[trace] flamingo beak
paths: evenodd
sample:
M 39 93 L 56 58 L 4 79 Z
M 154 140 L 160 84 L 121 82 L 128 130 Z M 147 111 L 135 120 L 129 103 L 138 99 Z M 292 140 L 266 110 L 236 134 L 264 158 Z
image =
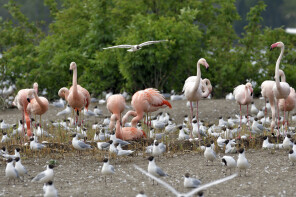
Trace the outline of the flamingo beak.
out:
M 205 64 L 205 65 L 207 72 L 209 68 L 209 65 L 206 61 Z
M 30 104 L 30 98 L 27 98 L 27 100 Z
M 276 46 L 277 48 L 277 45 L 279 44 L 275 43 L 271 45 L 270 50 L 271 52 Z
M 73 72 L 74 71 L 69 69 L 69 74 L 73 75 L 72 74 Z

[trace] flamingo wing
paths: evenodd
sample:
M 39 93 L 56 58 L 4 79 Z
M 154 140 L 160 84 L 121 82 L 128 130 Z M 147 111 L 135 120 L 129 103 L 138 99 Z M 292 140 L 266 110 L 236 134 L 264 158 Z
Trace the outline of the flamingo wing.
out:
M 171 104 L 166 100 L 164 99 L 163 95 L 160 94 L 158 90 L 151 88 L 147 88 L 149 89 L 145 89 L 144 92 L 145 96 L 144 96 L 149 103 L 150 104 L 153 106 L 157 107 L 158 106 L 166 105 L 170 107 L 171 108 L 172 108 Z

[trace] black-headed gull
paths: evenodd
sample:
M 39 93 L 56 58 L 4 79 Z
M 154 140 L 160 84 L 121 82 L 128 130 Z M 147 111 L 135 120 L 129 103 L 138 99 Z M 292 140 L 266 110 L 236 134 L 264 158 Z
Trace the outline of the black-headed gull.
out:
M 19 178 L 19 177 L 18 173 L 13 164 L 13 159 L 9 158 L 7 161 L 7 165 L 5 171 L 5 175 L 8 179 L 8 184 L 11 182 L 9 181 L 13 179 L 14 181 L 14 185 L 15 183 L 15 179 Z
M 246 171 L 248 167 L 249 169 L 249 165 L 248 161 L 245 156 L 245 152 L 244 148 L 240 148 L 239 153 L 238 159 L 237 162 L 237 166 L 239 170 L 241 176 L 241 171 L 244 170 L 245 170 L 245 177 L 246 175 Z
M 214 151 L 211 147 L 211 144 L 207 144 L 206 148 L 204 152 L 204 157 L 206 158 L 207 164 L 208 166 L 208 161 L 212 161 L 210 162 L 214 163 L 212 162 L 216 159 L 216 155 Z
M 47 169 L 45 171 L 41 172 L 35 177 L 33 178 L 31 182 L 47 183 L 48 181 L 52 181 L 54 177 L 54 173 L 53 171 L 54 165 L 50 164 L 51 165 L 47 165 Z
M 148 169 L 148 173 L 153 175 L 154 176 L 159 177 L 163 177 L 167 176 L 167 174 L 163 172 L 163 170 L 159 167 L 156 165 L 155 160 L 153 156 L 151 156 L 147 159 L 149 160 Z M 154 178 L 153 180 L 153 185 L 154 183 Z
M 227 173 L 228 168 L 230 172 L 230 175 L 233 168 L 234 170 L 237 166 L 236 162 L 234 158 L 230 156 L 223 156 L 222 159 L 222 166 L 223 164 L 226 168 L 226 173 L 224 174 L 228 174 Z
M 184 187 L 187 188 L 195 188 L 199 187 L 199 186 L 201 183 L 201 181 L 195 178 L 190 177 L 190 174 L 188 173 L 186 173 L 184 177 Z
M 292 150 L 290 150 L 289 153 L 289 159 L 292 163 L 293 166 L 295 161 L 296 163 L 296 152 Z
M 44 185 L 43 189 L 44 193 L 44 197 L 57 197 L 58 195 L 58 193 L 52 181 L 49 181 L 45 184 Z
M 112 179 L 112 175 L 116 172 L 115 171 L 113 166 L 109 164 L 109 162 L 107 158 L 106 157 L 103 161 L 104 163 L 102 168 L 101 171 L 102 174 L 105 175 L 105 184 L 106 182 L 106 176 L 111 176 L 111 180 Z
M 163 42 L 169 41 L 167 40 L 159 40 L 157 41 L 149 41 L 136 45 L 119 45 L 110 47 L 102 48 L 105 49 L 120 48 L 130 48 L 126 51 L 133 52 L 140 50 L 143 46 L 145 46 L 158 43 Z

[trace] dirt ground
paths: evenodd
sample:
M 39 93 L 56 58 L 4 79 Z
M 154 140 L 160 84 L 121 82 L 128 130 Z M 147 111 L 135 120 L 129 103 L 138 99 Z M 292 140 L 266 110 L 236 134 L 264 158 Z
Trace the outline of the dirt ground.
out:
M 43 196 L 42 184 L 31 183 L 31 179 L 38 173 L 45 169 L 46 162 L 52 159 L 57 160 L 57 165 L 54 169 L 55 176 L 54 181 L 55 186 L 59 192 L 59 196 L 134 196 L 143 190 L 149 196 L 175 196 L 161 185 L 153 185 L 150 179 L 134 168 L 133 163 L 147 171 L 148 161 L 148 155 L 143 154 L 143 151 L 138 150 L 136 155 L 126 158 L 111 159 L 110 163 L 115 167 L 115 174 L 112 178 L 111 183 L 111 177 L 107 177 L 107 184 L 105 184 L 104 179 L 100 172 L 102 165 L 101 159 L 106 153 L 96 150 L 93 152 L 84 152 L 80 157 L 75 151 L 62 155 L 59 153 L 54 153 L 38 158 L 36 154 L 34 157 L 27 155 L 22 159 L 22 163 L 28 170 L 30 176 L 26 177 L 24 182 L 18 182 L 14 185 L 7 185 L 7 180 L 5 176 L 5 163 L 0 161 L 0 196 Z M 295 188 L 294 184 L 296 180 L 294 175 L 296 171 L 296 166 L 292 166 L 288 159 L 288 152 L 284 150 L 267 151 L 267 150 L 247 149 L 246 156 L 251 166 L 247 172 L 247 176 L 237 177 L 227 182 L 208 188 L 205 192 L 205 196 L 296 196 Z M 202 153 L 195 151 L 191 151 L 184 150 L 175 153 L 171 151 L 157 159 L 155 163 L 171 176 L 162 179 L 174 187 L 178 192 L 186 192 L 191 191 L 183 187 L 184 175 L 187 171 L 194 177 L 200 178 L 203 184 L 226 176 L 224 173 L 225 169 L 221 165 L 220 158 L 225 155 L 221 151 L 217 153 L 218 157 L 213 163 L 206 167 L 206 161 Z M 207 122 L 217 122 L 219 116 L 227 117 L 239 113 L 239 107 L 234 101 L 218 100 L 202 100 L 199 104 L 199 117 Z M 176 101 L 172 102 L 173 108 L 162 110 L 170 112 L 176 123 L 181 123 L 185 114 L 188 114 L 189 110 L 185 101 Z M 0 111 L 0 118 L 10 123 L 16 123 L 21 117 L 21 113 L 16 109 L 11 109 L 4 111 Z M 52 120 L 56 120 L 55 114 L 60 110 L 51 107 L 49 111 L 43 118 L 44 121 Z M 263 100 L 255 100 L 256 105 L 261 108 L 264 104 Z M 99 107 L 108 115 L 105 105 Z M 236 160 L 239 154 L 233 154 Z M 246 113 L 245 106 L 243 112 Z

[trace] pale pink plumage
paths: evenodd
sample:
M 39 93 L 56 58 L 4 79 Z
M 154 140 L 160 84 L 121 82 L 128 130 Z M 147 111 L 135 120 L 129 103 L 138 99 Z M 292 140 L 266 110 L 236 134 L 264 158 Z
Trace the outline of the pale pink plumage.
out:
M 134 140 L 139 139 L 145 137 L 147 137 L 144 131 L 142 130 L 140 130 L 134 127 L 121 127 L 120 122 L 121 121 L 117 120 L 116 125 L 116 137 L 123 140 Z
M 247 105 L 247 118 L 248 116 L 248 106 L 253 100 L 253 93 L 252 84 L 250 83 L 246 83 L 246 85 L 240 85 L 235 88 L 233 94 L 237 103 L 240 105 L 240 129 L 241 127 L 241 122 L 242 116 L 241 109 L 241 105 Z M 239 136 L 240 138 L 240 134 L 239 132 Z M 251 134 L 250 135 L 251 137 Z
M 120 121 L 121 121 L 121 114 L 124 110 L 126 106 L 125 98 L 120 94 L 116 94 L 111 96 L 107 99 L 107 103 L 106 106 L 110 113 L 112 113 L 112 115 L 110 119 L 109 129 L 112 130 L 114 129 L 116 119 Z
M 201 65 L 205 66 L 207 70 L 210 67 L 204 58 L 202 58 L 198 60 L 197 65 L 197 74 L 196 76 L 192 76 L 187 78 L 183 87 L 183 91 L 185 95 L 185 96 L 190 103 L 191 115 L 190 119 L 190 123 L 192 123 L 193 111 L 192 102 L 196 102 L 197 110 L 196 114 L 196 118 L 198 123 L 198 138 L 200 139 L 199 129 L 198 112 L 198 101 L 202 99 L 202 98 L 206 98 L 210 94 L 212 86 L 210 85 L 208 88 L 207 83 L 210 81 L 206 79 L 204 81 L 201 79 L 201 75 L 200 66 Z M 191 131 L 191 137 L 193 137 L 192 134 L 192 128 Z M 205 90 L 204 92 L 202 91 Z
M 166 100 L 164 98 L 159 92 L 158 90 L 152 88 L 148 88 L 144 90 L 142 90 L 137 92 L 133 95 L 131 104 L 135 111 L 129 111 L 124 115 L 123 120 L 123 125 L 124 125 L 130 115 L 135 117 L 131 120 L 132 127 L 136 127 L 138 121 L 142 119 L 145 111 L 145 113 L 157 111 L 157 110 L 165 105 L 170 107 L 171 109 L 171 104 Z

